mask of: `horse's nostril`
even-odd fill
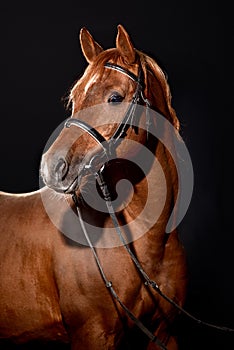
[[[68,165],[67,161],[63,158],[60,158],[57,163],[55,167],[55,172],[59,179],[59,180],[63,180],[65,177],[68,171]]]

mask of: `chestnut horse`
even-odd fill
[[[41,176],[46,186],[35,192],[24,194],[1,193],[0,202],[1,221],[0,270],[0,338],[16,344],[22,344],[37,340],[44,343],[54,341],[70,345],[72,349],[133,349],[178,349],[177,339],[171,328],[179,311],[172,302],[182,307],[186,297],[187,275],[185,253],[175,227],[168,233],[167,228],[168,220],[176,215],[175,207],[178,193],[178,174],[172,154],[161,140],[153,135],[158,126],[154,118],[148,121],[147,110],[152,109],[164,117],[175,130],[179,139],[179,122],[171,105],[170,91],[165,75],[153,58],[135,49],[127,31],[119,24],[115,48],[103,50],[84,27],[81,31],[80,36],[81,47],[88,64],[84,74],[74,85],[69,96],[72,107],[72,115],[56,139],[43,155],[41,165]],[[170,140],[167,125],[162,132],[169,146]],[[139,103],[143,109],[137,112],[134,108]],[[144,211],[149,197],[151,202]],[[137,156],[142,162],[136,165]],[[119,123],[116,118],[121,116]]]

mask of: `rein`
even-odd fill
[[[135,82],[138,83],[131,102],[120,124],[115,132],[109,140],[107,140],[94,128],[93,128],[88,124],[78,119],[70,118],[65,122],[65,127],[68,128],[73,125],[78,127],[85,131],[102,147],[106,161],[97,172],[92,163],[96,155],[90,160],[89,164],[85,166],[85,170],[90,172],[96,179],[104,198],[108,212],[113,223],[116,232],[122,244],[128,253],[145,281],[145,286],[150,287],[158,293],[162,297],[182,313],[186,315],[190,319],[201,325],[224,331],[234,332],[234,329],[226,327],[219,326],[205,322],[195,317],[184,309],[161,291],[157,283],[149,277],[142,267],[140,263],[130,248],[123,235],[116,215],[112,205],[111,196],[106,182],[103,175],[103,171],[108,160],[108,155],[112,154],[126,135],[127,130],[132,126],[132,121],[134,117],[136,107],[139,102],[143,102],[146,106],[146,115],[147,131],[150,123],[148,110],[150,106],[149,101],[144,97],[143,90],[142,70],[140,69],[138,76],[118,65],[107,62],[104,67],[108,69],[113,69],[121,73],[126,75]],[[103,281],[113,297],[120,305],[127,315],[141,330],[154,343],[164,350],[167,350],[167,346],[163,343],[138,319],[134,315],[119,298],[111,282],[106,276],[99,259],[95,248],[90,239],[84,223],[80,209],[79,199],[74,191],[72,198],[76,207],[77,213],[83,233],[92,252]]]
[[[120,305],[127,315],[137,326],[151,341],[159,346],[162,350],[167,350],[166,346],[150,331],[144,325],[127,307],[121,300],[115,290],[112,283],[106,276],[99,259],[95,249],[90,239],[83,220],[79,206],[79,201],[75,193],[74,193],[72,197],[76,207],[77,213],[80,223],[82,229],[85,237],[90,248],[93,254],[100,273],[106,287],[114,298]],[[123,237],[119,229],[118,222],[116,216],[114,212],[106,185],[101,180],[102,176],[100,174],[96,177],[98,182],[102,188],[105,194],[105,198],[107,205],[108,210],[116,228],[118,228],[118,232],[119,236],[123,239]],[[125,243],[124,246],[131,254],[132,259],[134,256]],[[117,221],[117,226],[115,225]],[[137,260],[134,262],[137,263]],[[139,267],[141,269],[140,264]],[[144,272],[143,270],[140,272]]]
[[[96,178],[98,184],[101,190],[106,203],[107,208],[117,234],[121,242],[133,261],[145,281],[144,284],[150,287],[154,290],[163,298],[185,315],[190,319],[201,325],[223,331],[234,332],[234,329],[226,327],[220,326],[205,322],[197,318],[191,314],[170,298],[161,291],[158,285],[155,281],[151,279],[145,271],[125,240],[119,225],[114,209],[112,205],[110,193],[107,185],[102,174],[103,168],[101,170],[94,174]],[[110,292],[114,298],[120,305],[127,315],[145,335],[149,338],[151,342],[156,344],[163,350],[167,350],[167,346],[163,343],[131,312],[121,300],[115,291],[111,281],[107,278],[101,264],[95,249],[90,239],[83,220],[79,206],[79,201],[75,193],[71,196],[75,204],[79,221],[85,237],[90,248],[93,254],[97,265],[101,275],[106,287]]]

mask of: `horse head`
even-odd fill
[[[80,36],[81,47],[88,64],[83,76],[75,84],[71,90],[69,99],[72,104],[72,114],[66,125],[58,137],[42,158],[41,173],[44,183],[48,186],[59,192],[71,193],[78,189],[82,175],[84,175],[84,167],[102,151],[110,152],[110,145],[117,144],[112,150],[118,158],[134,157],[139,151],[138,145],[144,145],[148,136],[146,127],[147,119],[146,110],[137,113],[134,105],[139,104],[149,107],[149,103],[156,110],[166,116],[178,129],[179,123],[170,102],[170,92],[164,73],[154,60],[134,48],[132,41],[124,28],[119,24],[116,40],[116,47],[105,50],[97,43],[85,28],[81,29]],[[133,142],[120,142],[124,138]]]

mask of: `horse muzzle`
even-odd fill
[[[97,146],[87,152],[85,156],[82,158],[76,156],[70,157],[68,153],[67,157],[61,155],[61,153],[52,155],[51,152],[46,152],[42,157],[41,165],[40,170],[40,174],[45,185],[60,193],[67,193],[65,194],[73,193],[76,191],[85,183],[84,178],[91,175],[95,176],[108,160],[107,154],[102,146],[101,148],[99,143]]]

